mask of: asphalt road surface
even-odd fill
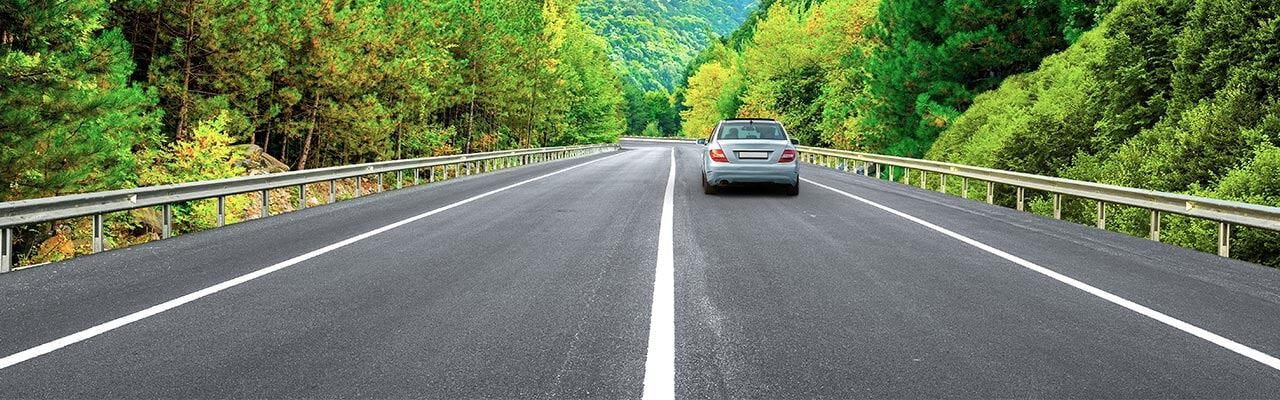
[[[709,197],[700,191],[698,145],[624,141],[624,151],[558,161],[394,191],[0,276],[0,398],[428,397],[435,398],[701,398],[1035,397],[1040,398],[1269,398],[1280,392],[1280,271],[915,188],[805,165],[800,196],[747,188]],[[671,277],[654,280],[664,261]]]

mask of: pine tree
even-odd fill
[[[0,5],[0,200],[15,200],[131,186],[138,167],[135,163],[134,149],[151,145],[156,139],[158,113],[154,112],[155,97],[127,81],[134,68],[129,57],[130,49],[120,30],[105,28],[108,5],[106,1],[34,1],[30,2],[6,2]]]

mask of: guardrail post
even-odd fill
[[[920,183],[920,188],[923,189],[927,189],[927,171],[922,170],[921,172]]]
[[[467,162],[466,165],[466,169],[465,176],[470,176],[472,172],[472,167],[473,163],[469,162]]]
[[[165,204],[162,208],[162,239],[166,239],[171,238],[172,234],[172,206],[169,204]]]
[[[910,180],[910,170],[904,167],[904,177],[903,175],[905,185],[911,185]]]
[[[356,186],[354,194],[354,197],[358,197],[357,198],[362,196],[362,176],[356,176],[355,179]]]
[[[948,176],[944,173],[940,175],[940,183],[939,192],[946,193],[947,191],[947,180]]]
[[[1062,219],[1062,194],[1056,193],[1053,196],[1053,217],[1058,220]]]
[[[1160,240],[1161,218],[1161,212],[1156,210],[1151,210],[1150,231],[1149,239],[1159,242]]]
[[[104,237],[103,214],[95,214],[93,217],[93,228],[92,251],[94,253],[99,253],[104,251]]]
[[[966,199],[968,199],[969,195],[969,185],[968,178],[966,177],[962,177],[962,197]]]
[[[260,193],[261,200],[260,203],[261,210],[260,217],[267,217],[270,215],[269,204],[269,190],[262,190]]]
[[[378,176],[378,182],[377,193],[381,193],[383,192],[384,184],[384,173],[379,173]]]
[[[1097,209],[1096,226],[1100,229],[1106,229],[1106,222],[1105,201],[1097,201]]]
[[[403,170],[397,170],[396,174],[397,172],[396,188],[399,189],[403,188],[402,184],[403,182]]]
[[[882,168],[881,164],[877,163],[875,165],[875,172],[876,176],[875,177],[877,180],[882,179]]]
[[[420,168],[416,168],[412,171],[414,172],[413,177],[414,181],[413,185],[416,186],[420,185]]]
[[[435,179],[435,175],[434,170],[435,172],[436,168],[437,167],[433,166],[428,169],[428,183],[434,183]]]
[[[1218,255],[1225,257],[1230,257],[1230,243],[1232,227],[1229,223],[1223,222],[1219,222],[1218,227]]]
[[[217,226],[221,227],[225,226],[226,220],[225,200],[225,196],[219,196],[217,199]]]
[[[0,232],[0,273],[6,273],[11,271],[15,263],[12,245],[13,239],[13,229],[9,227],[5,227]]]
[[[988,181],[986,184],[987,188],[986,193],[986,202],[989,204],[994,204],[994,182]]]
[[[1017,187],[1017,200],[1016,209],[1019,211],[1025,211],[1025,188],[1021,187]]]
[[[299,205],[298,209],[300,210],[305,209],[307,205],[306,202],[306,185],[301,183],[298,187],[299,191],[299,195],[298,199],[299,201]]]

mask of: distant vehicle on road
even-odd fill
[[[731,185],[748,184],[768,184],[785,185],[787,194],[792,196],[799,195],[799,168],[797,160],[796,140],[790,138],[781,123],[770,119],[753,119],[729,119],[719,122],[709,138],[697,141],[706,148],[702,155],[702,184],[705,194],[716,194],[720,188]]]

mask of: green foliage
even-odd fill
[[[1241,166],[1230,171],[1211,189],[1193,190],[1192,194],[1208,197],[1240,201],[1255,204],[1280,206],[1280,148],[1270,143],[1257,145],[1252,153]],[[1238,229],[1233,238],[1232,249],[1234,257],[1273,266],[1280,266],[1280,233],[1248,229]],[[1214,243],[1213,237],[1206,235],[1194,235],[1194,232],[1172,229],[1169,241],[1187,246],[1208,247]],[[1201,230],[1206,231],[1204,224],[1200,223]]]
[[[742,78],[739,74],[733,60],[728,61],[705,64],[689,80],[689,86],[685,95],[685,103],[688,109],[682,112],[682,131],[684,137],[703,138],[708,137],[711,131],[720,120],[732,116],[740,103],[737,100],[742,87]]]
[[[633,134],[639,133],[644,136],[678,136],[680,127],[680,122],[679,114],[671,96],[663,90],[643,92],[633,85],[627,85],[624,89],[625,102],[626,106],[627,131]]]
[[[1274,44],[1280,27],[1280,2],[1185,0],[1135,1],[1121,1],[1098,28],[1083,35],[1073,47],[1044,61],[1036,72],[1008,78],[999,89],[979,96],[974,105],[951,125],[930,151],[929,158],[1163,191],[1177,192],[1270,205],[1280,205],[1275,181],[1280,127],[1280,75],[1274,67],[1280,51]],[[1213,223],[1172,216],[1166,218],[1164,240],[1188,247],[1212,251],[1216,238]],[[1240,231],[1232,251],[1238,258],[1280,266],[1280,235],[1247,229]],[[1144,210],[1117,210],[1109,217],[1108,228],[1136,235],[1146,235],[1149,216]],[[1068,219],[1088,220],[1092,211],[1082,207],[1068,208]]]
[[[754,0],[680,0],[664,2],[616,0],[586,0],[578,7],[591,27],[606,39],[611,46],[610,56],[624,86],[626,129],[628,133],[661,136],[672,136],[680,133],[679,107],[683,99],[681,91],[672,88],[684,87],[693,71],[688,70],[691,63],[717,34],[727,34],[742,21]]]
[[[74,0],[66,1],[9,1],[0,6],[0,201],[242,175],[229,151],[231,144],[254,144],[294,169],[527,146],[611,142],[625,129],[621,80],[609,61],[609,45],[579,18],[576,0],[445,0],[428,2],[407,0]],[[17,246],[27,260],[48,259],[86,247],[81,237],[44,226],[22,230]],[[176,227],[180,233],[214,225],[212,201],[177,206]],[[148,236],[149,215],[145,211],[111,218],[125,241]],[[707,2],[689,2],[688,7],[706,6]]]
[[[619,71],[623,71],[624,83],[635,86],[645,93],[662,89],[671,90],[683,79],[687,64],[708,44],[714,35],[724,35],[732,30],[745,18],[754,0],[676,0],[672,1],[586,0],[578,7],[588,24],[612,45],[612,58]]]
[[[101,1],[36,2],[19,1],[0,4],[0,37],[5,38],[0,48],[0,200],[15,200],[131,186],[136,172],[135,148],[145,146],[156,139],[158,111],[154,110],[155,95],[129,83],[128,78],[134,67],[129,58],[130,47],[118,30],[104,26],[108,3]]]
[[[1100,86],[1092,71],[1103,66],[1104,39],[1099,32],[1089,32],[1067,51],[1046,58],[1037,72],[1011,76],[997,89],[978,95],[972,107],[954,121],[948,130],[934,144],[928,154],[928,158],[1037,174],[1056,174],[1061,166],[1068,164],[1078,152],[1091,150],[1094,127],[1100,117],[1090,112],[1095,107]]]
[[[753,30],[748,39],[729,39],[729,45],[715,43],[697,59],[698,69],[689,79],[684,101],[686,122],[695,121],[695,127],[685,130],[686,135],[705,136],[706,122],[734,116],[775,118],[783,122],[791,135],[806,144],[824,144],[846,147],[850,137],[848,128],[858,116],[860,108],[858,97],[863,93],[861,64],[871,45],[863,33],[874,17],[876,0],[830,0],[816,4],[805,2],[767,2],[767,11],[756,13],[749,24]],[[728,72],[706,67],[716,64]]]
[[[475,2],[464,0],[429,2],[402,0],[269,1],[265,0],[138,0],[114,2],[78,0],[61,2],[10,2],[0,7],[4,41],[0,73],[4,74],[0,177],[5,177],[0,197],[12,199],[130,186],[136,179],[135,155],[168,140],[188,140],[196,122],[217,119],[236,143],[253,143],[295,168],[439,154],[441,150],[471,152],[473,140],[491,136],[492,148],[610,141],[623,131],[621,83],[608,61],[609,46],[578,17],[576,0],[550,0],[534,3],[517,0]],[[686,7],[709,7],[706,2],[689,2]]]
[[[234,140],[225,133],[228,115],[224,113],[211,120],[200,123],[183,139],[171,143],[164,148],[145,152],[141,157],[148,163],[139,175],[138,183],[143,186],[171,184],[230,178],[244,175],[245,170],[236,165],[240,155],[232,146]],[[175,228],[176,232],[191,232],[216,227],[217,221],[216,201],[206,200],[174,206]],[[246,210],[250,204],[249,198],[233,196],[227,198],[227,210]],[[232,213],[227,218],[228,224],[239,220],[238,214]]]
[[[920,0],[903,0],[882,2],[872,37],[883,45],[877,47],[866,64],[871,104],[862,125],[869,135],[862,147],[891,154],[917,156],[923,155],[941,131],[949,127],[953,119],[968,107],[977,93],[996,88],[1005,76],[1034,69],[1043,57],[1063,49],[1068,45],[1064,32],[1078,28],[1079,18],[1071,12],[1094,15],[1093,10],[1050,0],[1023,2],[973,0],[941,2]]]

